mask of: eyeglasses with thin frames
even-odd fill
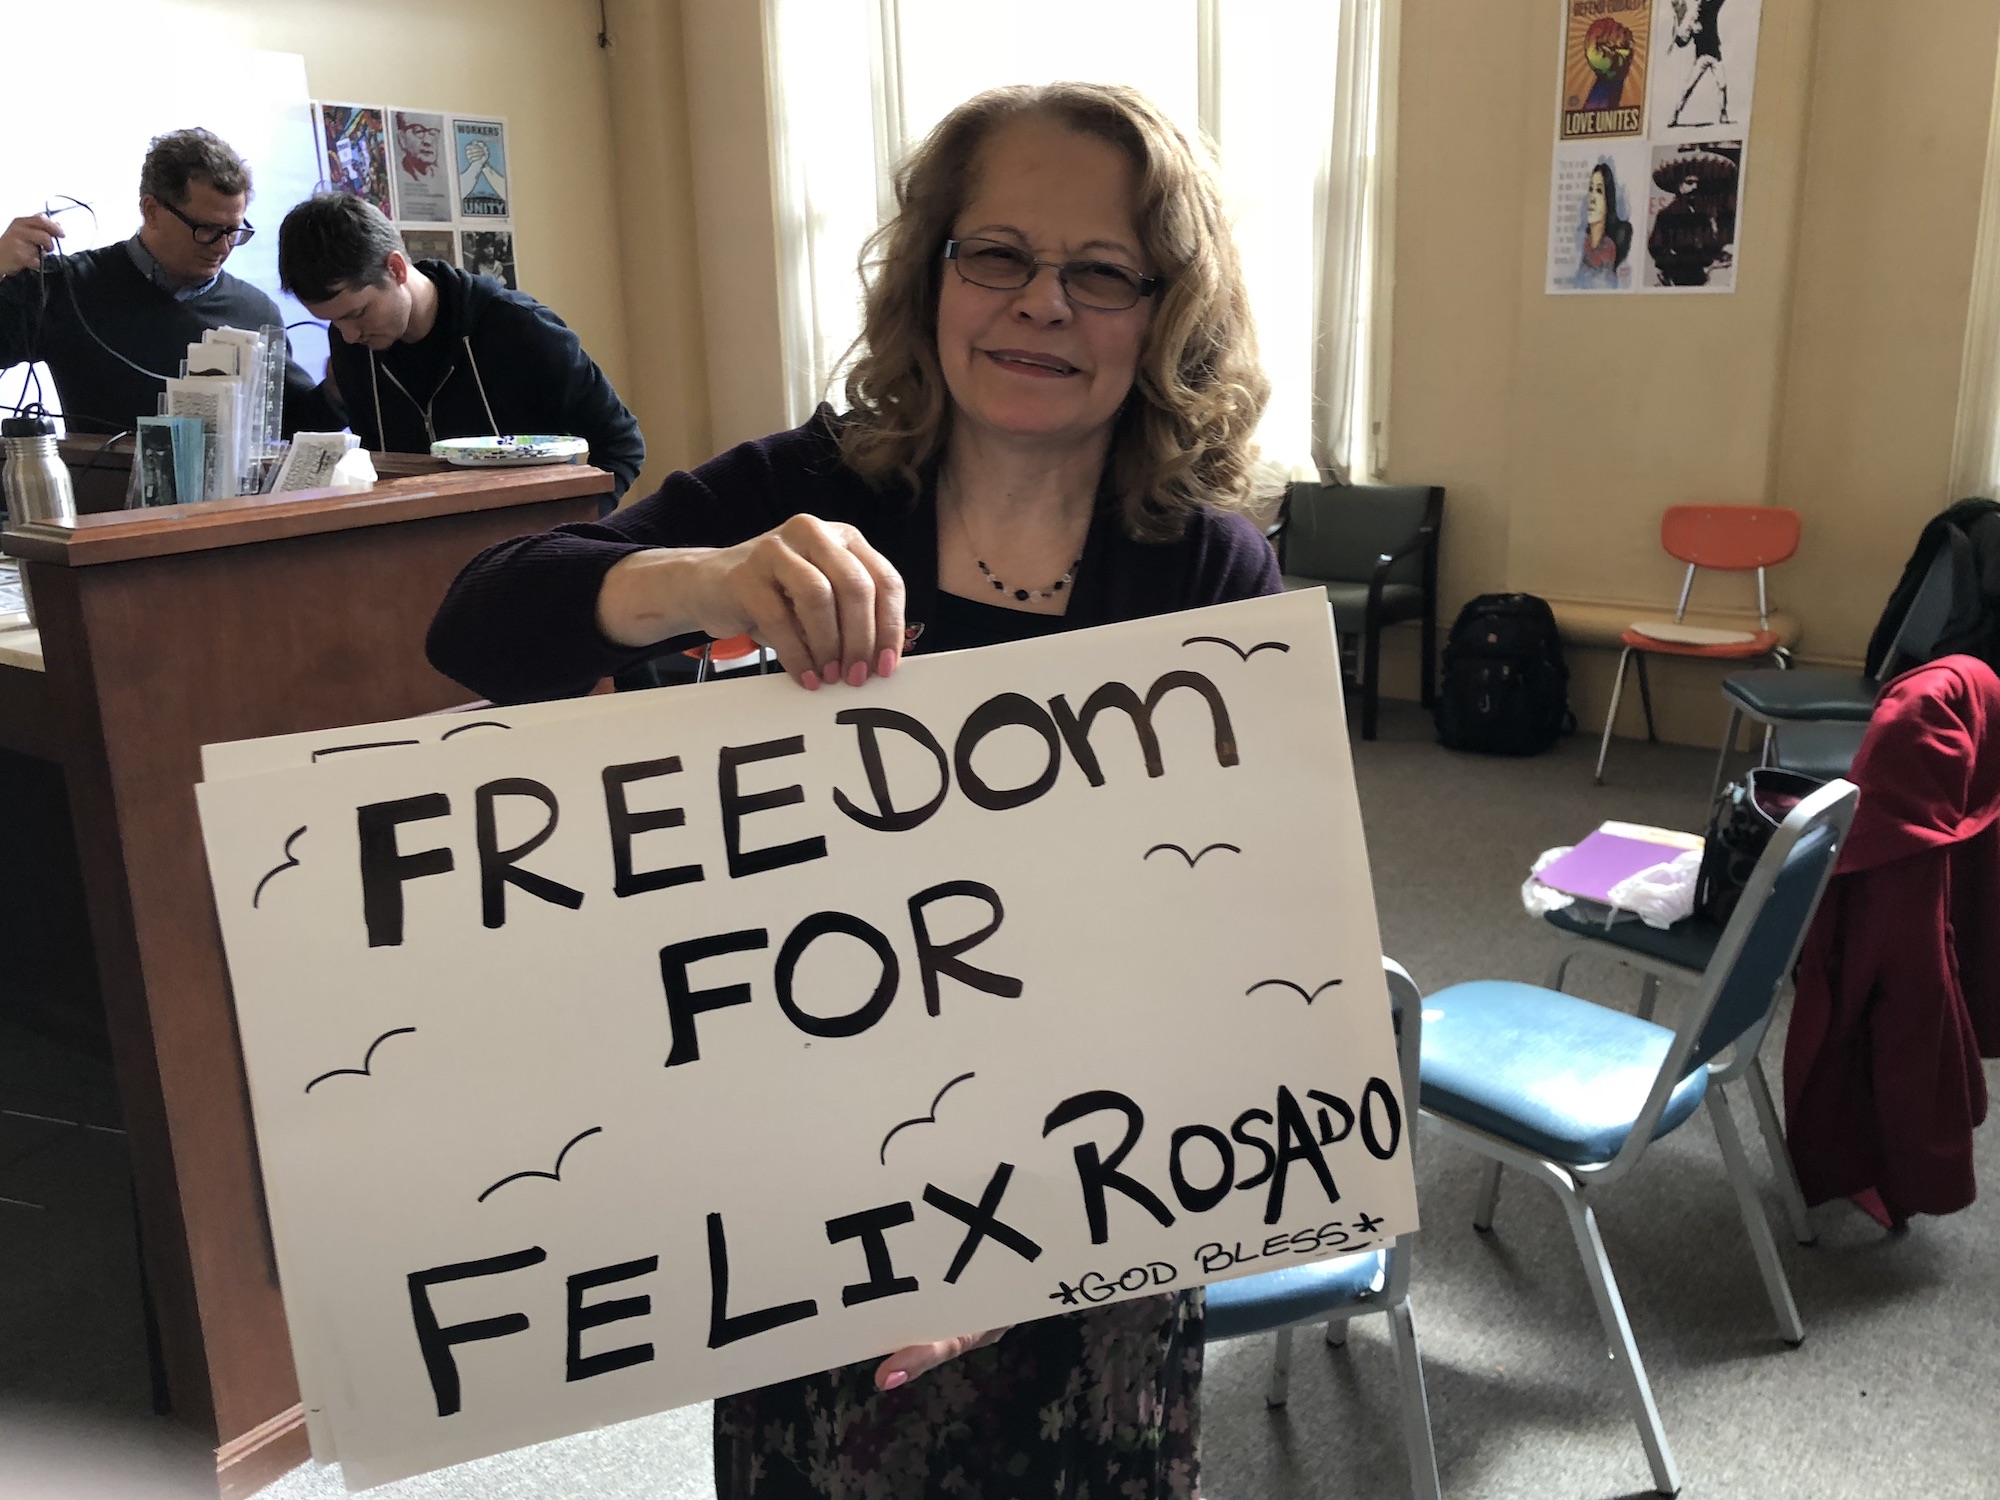
[[[208,224],[195,221],[176,207],[162,199],[154,199],[189,228],[195,243],[205,246],[212,246],[226,240],[233,246],[239,246],[251,239],[255,232],[254,226],[247,221],[234,226]]]
[[[1053,269],[1067,298],[1076,305],[1104,311],[1128,310],[1144,298],[1155,295],[1163,284],[1163,278],[1143,275],[1128,267],[1101,260],[1054,262],[1035,258],[1017,246],[981,237],[946,241],[943,258],[952,261],[961,279],[972,285],[998,290],[1019,290],[1031,284],[1040,268]]]

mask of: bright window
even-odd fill
[[[859,250],[888,207],[892,165],[955,105],[988,87],[1065,80],[1119,82],[1145,91],[1191,138],[1213,151],[1244,264],[1272,399],[1258,437],[1273,480],[1313,474],[1315,361],[1328,358],[1322,302],[1329,156],[1335,132],[1333,80],[1344,15],[1358,0],[1288,0],[1224,5],[1218,0],[1013,0],[996,23],[941,0],[767,0],[792,418],[801,421],[820,399],[839,400],[840,361],[859,329]],[[1349,316],[1336,338],[1372,337],[1367,318]],[[1360,393],[1343,386],[1342,403],[1367,410],[1366,380]]]

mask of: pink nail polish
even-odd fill
[[[893,1370],[883,1380],[882,1385],[883,1391],[892,1391],[907,1383],[909,1377],[907,1372],[900,1370]]]
[[[816,691],[822,686],[819,674],[809,671],[800,673],[799,680],[804,688],[809,691]]]
[[[830,661],[822,669],[820,674],[823,681],[826,685],[832,685],[841,680],[841,664],[836,661]]]
[[[864,684],[869,674],[867,664],[862,661],[857,661],[848,669],[846,679],[849,685],[858,688]]]
[[[897,665],[897,655],[894,650],[885,648],[880,654],[877,662],[876,675],[885,678],[892,675]]]

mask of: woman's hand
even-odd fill
[[[785,672],[810,690],[842,681],[858,687],[872,674],[891,675],[903,649],[904,588],[899,574],[855,527],[798,514],[771,531],[733,547],[717,549],[665,549],[633,554],[607,572],[598,601],[598,626],[608,639],[636,647],[697,630],[719,639],[746,633],[775,651]]]
[[[974,1350],[996,1343],[1008,1330],[1007,1326],[982,1333],[904,1348],[887,1357],[878,1368],[874,1379],[877,1389],[884,1392],[893,1391],[915,1377]]]

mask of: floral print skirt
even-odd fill
[[[1193,1500],[1199,1490],[1199,1386],[1203,1359],[1203,1292],[1148,1296],[1017,1326],[994,1345],[974,1351],[885,1394],[874,1389],[875,1360],[725,1398],[715,1404],[716,1489],[719,1500]]]

